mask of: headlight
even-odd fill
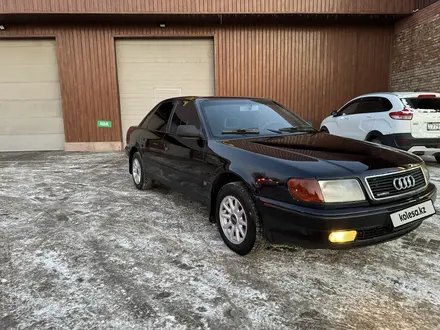
[[[422,164],[421,162],[421,167],[427,181],[428,183],[430,180],[430,174],[427,166],[425,162],[423,162]]]
[[[332,203],[351,202],[364,201],[365,197],[364,193],[358,181],[354,179],[350,179],[346,180],[339,180],[319,181],[319,185],[320,185],[323,196],[326,203]]]
[[[305,202],[324,203],[334,203],[351,202],[364,201],[365,197],[364,193],[358,181],[354,179],[340,180],[329,180],[319,181],[312,179],[291,179],[288,184],[289,190],[294,199]]]

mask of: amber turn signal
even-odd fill
[[[290,179],[288,185],[289,191],[293,198],[299,201],[307,202],[322,203],[324,202],[324,200],[321,189],[319,184],[317,180],[311,179]]]
[[[329,237],[329,241],[333,243],[342,243],[351,242],[355,240],[357,235],[357,231],[353,230],[351,231],[335,231],[330,233]]]

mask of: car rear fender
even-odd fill
[[[130,147],[129,156],[129,173],[132,174],[132,158],[135,153],[138,152],[140,153],[141,148],[140,148],[138,144],[136,142],[136,145]]]
[[[375,139],[377,139],[381,140],[381,138],[383,135],[382,133],[376,130],[372,130],[374,131],[369,132],[366,137],[365,140],[366,141],[371,141]]]

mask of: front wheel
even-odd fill
[[[234,182],[226,185],[221,189],[217,197],[216,206],[216,220],[222,239],[229,248],[238,254],[244,255],[264,249],[267,245],[267,241],[265,236],[263,227],[254,202],[250,193],[246,185],[241,182]]]
[[[320,132],[329,133],[329,131],[327,127],[322,127],[321,130],[322,131]]]
[[[371,140],[371,142],[379,145],[383,145],[382,144],[381,140],[377,139],[379,138],[375,138]]]

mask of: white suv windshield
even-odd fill
[[[219,100],[202,100],[200,103],[202,112],[206,119],[211,133],[216,137],[225,137],[225,135],[241,135],[245,134],[268,135],[276,135],[290,133],[315,131],[308,123],[288,110],[271,101],[261,100],[231,99]]]

